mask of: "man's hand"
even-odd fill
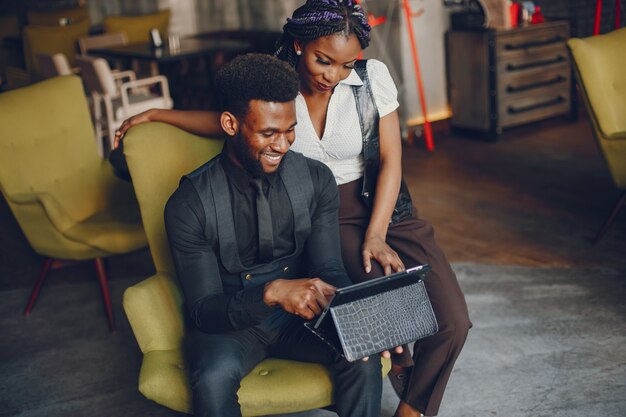
[[[132,127],[139,124],[151,121],[151,115],[154,109],[151,109],[129,118],[125,120],[115,134],[114,143],[113,148],[115,149],[119,146],[119,142],[128,130]]]
[[[264,301],[268,306],[280,305],[285,311],[302,317],[309,320],[320,314],[328,303],[328,299],[334,294],[336,288],[318,278],[306,278],[293,280],[277,279],[265,285]]]
[[[380,355],[381,357],[386,358],[390,358],[391,356],[391,352],[388,350],[386,350],[380,353]],[[403,350],[402,346],[398,346],[393,349],[393,350],[395,353],[400,354],[404,351]],[[369,356],[362,358],[363,361],[367,361],[369,360]]]
[[[377,237],[366,237],[362,247],[363,264],[365,272],[368,273],[371,271],[371,260],[374,259],[383,267],[385,276],[394,272],[398,272],[404,270],[405,266],[396,252],[386,243],[384,239]]]

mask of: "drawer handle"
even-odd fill
[[[523,107],[516,108],[512,106],[508,106],[507,110],[509,114],[518,114],[534,110],[545,107],[549,107],[563,102],[567,99],[560,95],[554,99],[547,101],[538,103]]]
[[[529,90],[548,86],[556,84],[563,82],[566,78],[560,75],[548,80],[536,82],[534,83],[517,86],[512,86],[510,85],[506,87],[506,91],[510,93],[515,93]]]
[[[563,62],[567,59],[563,56],[559,54],[557,57],[552,59],[546,60],[537,61],[523,64],[516,65],[512,64],[507,64],[506,69],[508,71],[518,71],[536,67],[540,67],[557,63]]]
[[[555,43],[563,42],[566,39],[562,36],[558,35],[551,38],[535,41],[517,44],[512,44],[508,43],[503,46],[507,50],[516,50],[543,46]]]

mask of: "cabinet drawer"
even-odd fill
[[[561,66],[564,64],[569,65],[569,56],[565,44],[562,43],[557,45],[552,45],[548,47],[531,50],[521,51],[504,58],[500,57],[497,58],[497,70],[500,77],[505,77],[509,74],[520,74],[530,70],[540,68],[544,70],[549,70],[557,66]]]
[[[547,24],[528,27],[523,30],[515,30],[504,32],[499,32],[496,36],[496,53],[498,57],[504,59],[510,56],[525,52],[539,51],[557,45],[563,45],[569,36],[569,28],[566,22],[558,24]]]
[[[503,73],[498,79],[497,83],[498,87],[497,94],[501,99],[506,100],[508,96],[513,97],[523,95],[529,92],[539,92],[545,88],[556,87],[560,87],[567,91],[570,87],[570,65],[566,62],[558,65],[552,65],[548,68],[544,67],[539,67],[531,68],[521,72]]]
[[[570,109],[570,89],[557,86],[552,86],[538,91],[517,96],[509,96],[499,101],[498,109],[499,123],[500,127],[506,127],[543,119],[552,116],[568,113]]]

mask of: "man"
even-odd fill
[[[336,288],[350,284],[341,260],[338,226],[338,192],[332,173],[325,165],[289,151],[296,123],[295,99],[298,93],[298,75],[287,64],[269,55],[250,54],[234,59],[220,71],[216,81],[225,103],[219,122],[228,136],[222,153],[184,178],[166,206],[165,221],[174,262],[194,327],[185,341],[185,352],[189,364],[195,416],[241,416],[237,395],[241,379],[267,356],[327,364],[333,374],[337,412],[341,416],[366,417],[379,416],[382,386],[380,361],[376,358],[350,363],[304,328],[303,322],[319,314]]]

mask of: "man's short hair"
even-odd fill
[[[245,116],[251,100],[260,100],[270,102],[286,103],[295,99],[299,90],[299,79],[295,70],[286,63],[271,55],[263,54],[245,54],[234,59],[225,65],[218,73],[216,77],[216,82],[221,98],[223,111],[228,111],[237,116]]]

